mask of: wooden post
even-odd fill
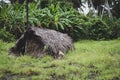
[[[28,27],[28,21],[29,23],[28,18],[29,18],[28,13],[28,0],[26,0],[26,30]]]

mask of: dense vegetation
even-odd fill
[[[40,6],[40,2],[36,3],[35,2],[33,3],[29,3],[29,25],[34,26],[38,26],[42,28],[46,28],[58,30],[58,31],[63,32],[68,34],[75,39],[90,39],[99,40],[114,39],[120,37],[120,31],[119,33],[120,27],[120,19],[113,18],[113,19],[110,18],[106,15],[104,15],[104,18],[94,17],[90,16],[88,17],[81,14],[75,9],[73,8],[72,3],[68,2],[70,3],[67,5],[60,2],[56,2],[56,4],[49,4],[43,8]],[[14,35],[17,39],[23,33],[25,29],[26,19],[26,14],[25,3],[22,4],[16,3],[9,5],[3,5],[3,6],[0,12],[0,27],[2,31],[0,31],[0,38],[3,37],[3,41],[9,34],[6,34],[9,32],[12,37]],[[3,33],[3,31],[7,31],[7,33]],[[69,6],[71,7],[68,7]]]

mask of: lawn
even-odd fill
[[[34,58],[30,56],[27,56],[15,57],[11,55],[8,55],[8,49],[14,45],[14,42],[10,43],[5,43],[7,42],[0,41],[0,80],[120,80],[120,39],[116,39],[118,40],[102,41],[83,40],[74,43],[75,47],[75,50],[66,54],[65,55],[64,59],[54,59],[50,56],[46,56],[42,58]]]

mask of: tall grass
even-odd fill
[[[54,80],[52,79],[63,80],[119,80],[120,78],[120,55],[120,48],[119,50],[120,44],[120,40],[104,41],[97,41],[83,40],[75,43],[75,51],[71,52],[69,52],[66,56],[65,54],[65,58],[61,60],[57,59],[54,59],[50,56],[46,56],[42,58],[33,58],[30,56],[26,56],[16,57],[6,54],[8,53],[7,51],[12,45],[13,47],[13,43],[5,43],[2,41],[0,41],[0,52],[1,50],[0,57],[0,79],[6,78],[18,80],[30,79],[31,80]]]

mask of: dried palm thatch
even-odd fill
[[[65,53],[69,50],[73,50],[74,49],[72,41],[72,39],[66,34],[61,33],[54,30],[45,29],[41,29],[36,27],[32,27],[28,29],[17,41],[15,45],[15,46],[10,49],[10,53],[14,54],[18,56],[22,54],[22,55],[26,54],[24,55],[31,55],[36,57],[40,57],[46,54],[52,55],[54,57],[58,57],[62,55],[63,57],[64,53]]]

